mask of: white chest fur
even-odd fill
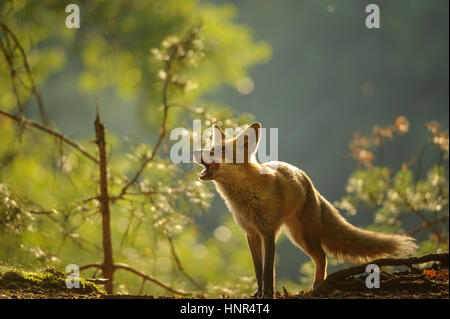
[[[241,184],[236,183],[232,184],[224,184],[215,182],[216,186],[219,193],[226,203],[238,224],[242,228],[247,232],[258,230],[258,231],[267,227],[267,209],[268,205],[264,201],[264,196],[260,193],[253,192],[248,188]]]

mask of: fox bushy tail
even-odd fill
[[[323,249],[335,257],[355,263],[364,263],[379,258],[407,255],[415,252],[417,246],[413,238],[405,235],[386,234],[365,230],[354,226],[347,222],[331,204],[322,197],[321,199],[322,205],[322,228],[321,233]]]

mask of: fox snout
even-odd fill
[[[202,180],[210,180],[214,179],[214,176],[217,171],[220,167],[220,163],[215,162],[213,158],[209,155],[211,153],[210,152],[203,150],[195,150],[193,154],[194,163],[200,165],[201,165],[205,168],[198,174],[198,177]]]

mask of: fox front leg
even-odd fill
[[[272,299],[274,294],[274,275],[275,267],[274,263],[275,259],[275,235],[263,235],[263,248],[264,252],[263,259],[263,299]]]
[[[254,266],[255,275],[257,280],[257,291],[253,294],[253,298],[262,298],[262,275],[263,270],[262,257],[262,244],[261,237],[256,233],[247,234],[247,240],[250,250]]]

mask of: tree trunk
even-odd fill
[[[105,285],[106,292],[109,294],[113,294],[113,284],[114,270],[111,235],[110,222],[110,213],[108,189],[107,170],[107,162],[105,136],[105,129],[103,124],[100,120],[99,114],[97,110],[97,115],[95,123],[96,138],[96,142],[98,146],[100,161],[99,165],[100,173],[100,196],[99,198],[102,217],[102,228],[103,246],[104,260],[102,269],[104,278],[108,279]]]

